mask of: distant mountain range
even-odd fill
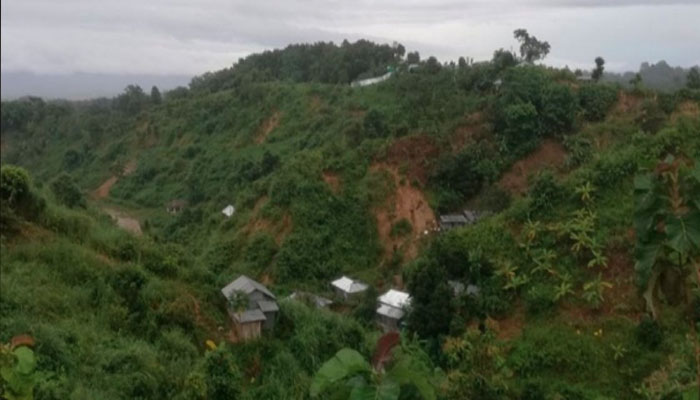
[[[122,92],[127,85],[134,84],[141,86],[144,90],[148,90],[155,85],[161,90],[173,89],[178,86],[186,86],[192,77],[188,75],[122,74],[85,73],[57,74],[36,74],[29,72],[9,72],[1,71],[0,76],[0,93],[3,100],[17,98],[29,95],[50,99],[61,98],[73,100],[80,100],[98,97],[112,97]]]
[[[686,76],[690,69],[685,69],[681,67],[672,67],[665,61],[661,60],[655,64],[651,64],[647,62],[642,63],[638,72],[641,76],[643,85],[657,90],[672,91],[685,87],[686,83]],[[629,72],[621,73],[606,72],[603,77],[603,81],[618,82],[624,85],[629,85],[629,81],[634,78],[637,72]]]

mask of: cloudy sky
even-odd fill
[[[286,0],[3,0],[1,4],[1,65],[4,88],[9,76],[47,76],[85,74],[96,76],[117,76],[185,77],[225,67],[247,54],[292,43],[367,38],[382,42],[400,41],[410,50],[419,50],[422,56],[433,55],[444,61],[462,56],[487,60],[496,48],[515,48],[512,31],[521,27],[550,42],[552,50],[546,62],[558,66],[589,67],[596,56],[604,56],[608,70],[636,70],[641,62],[665,60],[672,65],[690,66],[700,63],[700,0],[464,0],[460,1],[370,0],[293,1]]]

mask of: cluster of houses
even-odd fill
[[[237,338],[243,341],[259,337],[264,330],[273,329],[279,309],[276,296],[262,284],[242,274],[223,288],[221,292],[227,301],[227,310],[233,324],[233,328]],[[411,297],[407,292],[391,289],[377,298],[376,319],[377,323],[385,332],[394,331],[400,329],[408,308],[411,302]],[[370,287],[362,282],[344,276],[330,283],[337,297],[343,301],[351,301]],[[329,306],[334,302],[329,299],[306,292],[297,291],[291,294],[287,299],[302,301],[319,308],[324,308]]]

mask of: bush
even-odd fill
[[[525,300],[528,312],[534,315],[542,314],[552,310],[555,304],[554,295],[554,289],[551,285],[541,284],[536,284],[529,288],[525,295]]]
[[[536,212],[544,212],[552,209],[562,197],[562,188],[558,185],[552,172],[548,170],[546,170],[539,173],[535,178],[530,188],[529,195],[531,202],[531,209]]]
[[[403,237],[409,235],[412,231],[412,226],[410,222],[406,218],[402,218],[391,226],[390,236],[394,238],[399,237]]]
[[[583,113],[584,118],[590,121],[599,121],[605,118],[610,109],[617,100],[617,90],[611,86],[594,84],[592,85],[585,85],[580,88],[579,93],[579,100]]]
[[[81,207],[85,207],[85,200],[81,192],[70,175],[63,173],[56,178],[51,182],[50,187],[54,195],[58,202],[70,208]]]
[[[494,185],[484,190],[479,199],[478,204],[481,209],[497,213],[507,209],[511,203],[511,197],[509,193],[499,187]]]
[[[648,348],[653,350],[658,348],[663,341],[663,332],[661,327],[658,322],[648,317],[644,317],[640,322],[636,329],[636,337],[639,342]]]

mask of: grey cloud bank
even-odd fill
[[[18,72],[74,78],[76,73],[128,76],[189,76],[226,67],[247,54],[292,43],[366,38],[381,42],[400,41],[409,49],[446,60],[466,56],[478,59],[488,59],[496,48],[515,48],[512,31],[522,26],[538,37],[549,41],[553,47],[546,63],[559,66],[589,67],[597,55],[606,58],[608,70],[635,70],[641,62],[665,59],[672,65],[690,66],[700,63],[700,1],[602,0],[536,0],[514,1],[497,0],[437,1],[395,0],[373,1],[234,1],[212,0],[191,1],[169,0],[138,1],[68,0],[59,2],[47,0],[7,0],[2,2],[1,39],[2,53],[0,61],[3,77],[3,97],[7,97],[6,84],[22,92],[21,81],[12,80]]]

